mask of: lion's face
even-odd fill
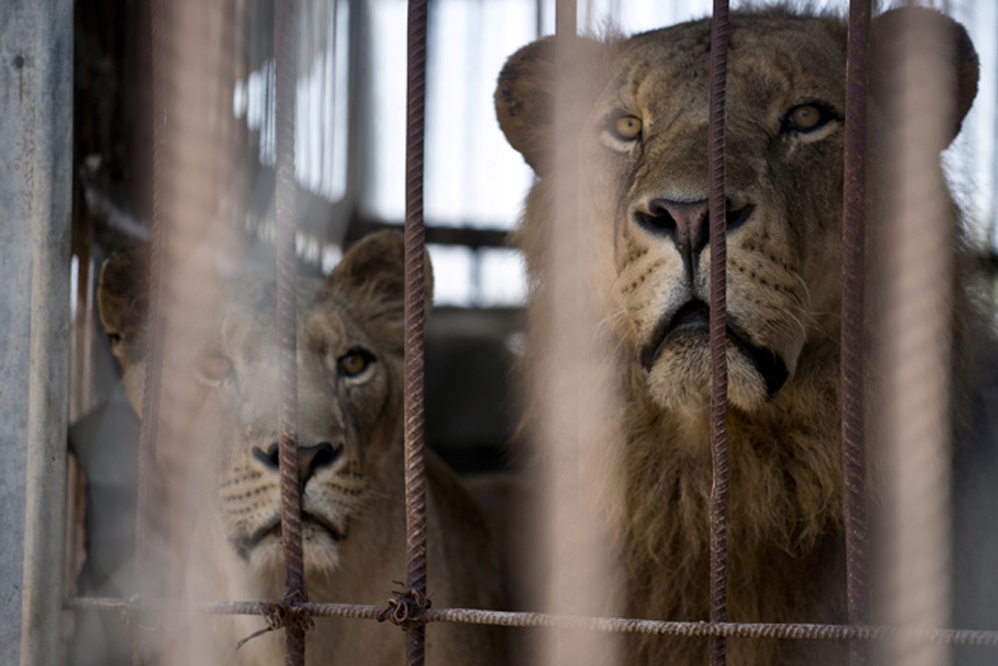
[[[837,19],[793,16],[782,10],[732,16],[729,44],[726,101],[727,349],[730,403],[748,412],[762,406],[792,380],[808,345],[837,339],[839,305],[845,97],[846,27]],[[580,223],[591,227],[610,269],[598,273],[610,307],[608,318],[643,375],[649,397],[665,408],[696,408],[706,404],[710,391],[709,316],[711,252],[707,208],[711,21],[703,20],[638,35],[618,43],[577,45],[591,65],[576,67],[601,83],[592,87],[589,111],[579,126]],[[509,60],[496,92],[497,114],[509,139],[542,176],[538,188],[551,187],[542,137],[552,135],[537,128],[550,120],[540,78],[552,76],[553,42],[543,41],[526,47]],[[539,233],[529,227],[548,223],[535,192],[528,204],[525,235]]]
[[[838,35],[804,22],[742,29],[736,20],[730,40],[727,107],[728,351],[731,402],[745,409],[756,407],[780,389],[795,367],[807,337],[826,332],[816,314],[837,310],[837,293],[826,286],[839,261],[838,239],[841,210],[845,46]],[[672,408],[705,401],[709,393],[710,363],[707,336],[710,262],[707,167],[710,21],[703,21],[638,36],[625,44],[583,131],[584,170],[592,178],[597,224],[613,229],[614,279],[610,294],[619,312],[619,333],[631,344],[648,376],[650,394]]]
[[[348,254],[327,281],[300,278],[298,284],[297,366],[298,370],[297,463],[302,499],[303,542],[306,570],[333,570],[339,565],[341,544],[350,538],[351,525],[363,512],[371,496],[383,486],[385,452],[400,444],[401,408],[402,246],[398,234],[381,234],[364,241]],[[275,284],[272,280],[244,279],[223,284],[216,316],[179,372],[193,393],[192,410],[183,436],[211,483],[226,538],[233,551],[253,568],[269,571],[282,566],[280,477],[278,461],[279,351]],[[116,256],[102,272],[101,314],[123,367],[133,406],[141,406],[141,397],[133,392],[142,383],[131,378],[145,365],[134,354],[135,339],[143,337],[141,330],[123,330],[129,319],[120,313],[122,278],[113,269],[125,259]]]

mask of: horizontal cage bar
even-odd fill
[[[797,640],[862,641],[894,640],[900,637],[916,642],[998,647],[998,631],[948,629],[928,630],[907,630],[881,625],[847,625],[796,623],[678,622],[620,618],[589,617],[528,612],[495,611],[475,609],[450,608],[426,610],[421,618],[427,622],[437,622],[490,625],[508,627],[546,627],[620,633],[639,633],[699,637],[750,638],[769,638]],[[269,607],[269,602],[194,602],[180,603],[156,599],[151,600],[91,597],[65,599],[62,608],[67,611],[114,611],[128,613],[146,610],[201,613],[215,615],[264,615]],[[382,606],[307,602],[298,605],[313,616],[379,620],[390,607]]]

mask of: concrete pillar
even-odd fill
[[[68,416],[69,292],[72,135],[72,68],[73,8],[70,0],[26,0],[0,3],[0,284],[0,458],[0,664],[59,665],[62,661],[62,592],[64,537],[66,428]]]

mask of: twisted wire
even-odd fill
[[[728,0],[714,0],[711,45],[710,121],[708,150],[710,179],[709,206],[711,262],[710,319],[709,333],[712,370],[710,413],[710,431],[713,481],[710,502],[710,615],[712,622],[725,622],[727,607],[727,566],[728,562],[726,512],[729,476],[725,421],[727,405],[726,318],[726,208],[724,162],[725,147],[724,134],[726,72],[728,29]],[[712,666],[724,666],[726,659],[726,645],[723,635],[712,636],[710,643],[710,662]]]
[[[152,96],[152,156],[151,237],[148,289],[147,355],[138,453],[135,531],[135,593],[140,594],[145,590],[147,575],[146,527],[149,519],[150,501],[150,487],[154,473],[153,467],[159,431],[164,339],[162,312],[165,241],[163,178],[164,157],[161,147],[164,137],[164,125],[166,102],[163,92],[163,18],[159,0],[149,0]],[[132,661],[134,666],[141,666],[143,662],[139,622],[133,629]]]
[[[424,357],[425,283],[424,268],[425,234],[423,219],[423,176],[427,0],[410,0],[408,8],[408,48],[406,166],[404,349],[404,434],[405,456],[407,587],[419,597],[426,597],[426,528],[423,389]],[[406,632],[405,663],[409,666],[420,666],[424,663],[425,645],[425,629],[421,625]]]
[[[548,627],[619,633],[636,633],[700,637],[722,636],[726,637],[800,640],[855,641],[884,641],[903,636],[914,642],[932,644],[969,645],[998,648],[998,631],[944,629],[928,630],[914,630],[882,625],[846,625],[791,623],[729,623],[662,621],[621,618],[577,616],[527,612],[515,612],[460,608],[426,609],[421,616],[422,621],[513,627]],[[189,611],[213,615],[267,615],[273,613],[273,602],[207,602],[199,601],[179,603],[175,600],[105,598],[69,598],[62,602],[65,611],[116,611],[127,614],[143,609]],[[297,605],[312,616],[373,620],[378,620],[395,609],[389,606],[306,602]]]
[[[913,642],[998,647],[998,632],[963,630],[906,630],[893,627],[869,625],[834,625],[795,623],[732,623],[661,621],[620,618],[609,618],[465,609],[432,609],[425,612],[424,619],[428,622],[454,622],[513,627],[554,627],[606,632],[656,634],[689,637],[709,637],[839,641],[846,640],[861,641],[890,640],[902,635]]]
[[[276,216],[277,274],[277,311],[278,321],[280,394],[279,419],[279,467],[282,502],[281,507],[281,529],[286,575],[285,601],[291,604],[307,601],[304,581],[301,527],[300,489],[297,462],[297,334],[295,250],[294,112],[295,100],[294,19],[294,0],[275,0],[274,51],[275,59]],[[305,623],[295,622],[285,626],[287,650],[285,663],[289,666],[301,666],[304,662]]]
[[[868,49],[870,16],[870,0],[851,0],[847,57],[843,224],[841,354],[841,428],[845,499],[844,503],[847,564],[847,592],[849,621],[853,624],[868,624],[870,617],[867,517],[865,490],[866,468],[864,434],[863,377],[864,278],[867,86],[869,67]],[[860,666],[867,662],[866,646],[853,641],[850,650],[850,664]]]

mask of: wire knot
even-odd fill
[[[128,626],[130,625],[132,616],[141,610],[142,606],[142,599],[140,593],[134,593],[127,599],[127,604],[120,609],[120,615],[123,622]]]
[[[268,626],[267,631],[278,630],[284,626],[287,613],[285,602],[282,600],[263,604],[262,614]]]
[[[307,608],[301,605],[306,601],[298,591],[289,591],[283,599],[266,603],[261,603],[261,613],[267,624],[266,628],[258,631],[239,641],[236,646],[236,651],[251,640],[266,633],[283,628],[298,627],[302,632],[314,629],[315,625],[312,617]]]
[[[413,587],[408,587],[402,590],[390,591],[391,596],[388,601],[388,605],[379,615],[377,619],[380,623],[388,620],[407,631],[426,624],[425,613],[431,606],[431,601],[429,597]],[[399,581],[392,581],[399,585],[404,585]]]

